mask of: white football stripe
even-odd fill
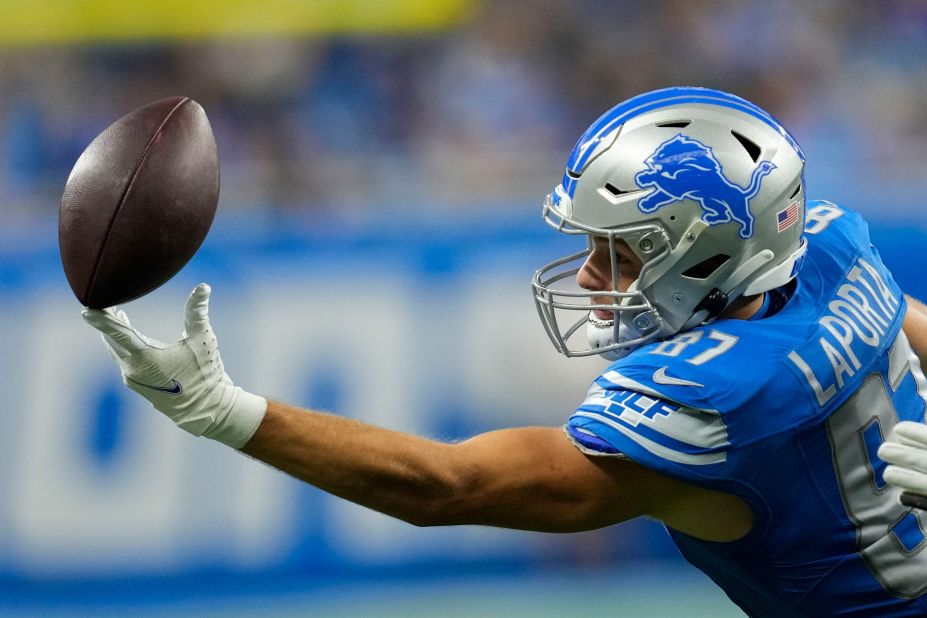
[[[601,414],[580,411],[574,415],[587,418],[604,424],[618,431],[636,443],[652,453],[664,459],[678,463],[692,465],[709,465],[726,461],[726,452],[695,454],[685,453],[668,448],[638,434],[619,423]]]

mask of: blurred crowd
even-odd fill
[[[927,3],[916,0],[768,0],[753,2],[734,0],[486,0],[450,31],[359,37],[348,36],[65,45],[0,49],[0,210],[6,224],[53,216],[70,167],[90,140],[120,115],[149,101],[175,95],[191,96],[205,107],[215,131],[222,161],[222,208],[301,211],[335,207],[347,216],[377,210],[426,212],[464,206],[483,209],[538,202],[559,179],[568,152],[585,127],[613,104],[638,92],[671,85],[702,85],[731,91],[763,105],[793,130],[809,156],[811,194],[822,188],[868,201],[884,198],[878,209],[911,214],[927,181]]]

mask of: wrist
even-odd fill
[[[226,395],[229,399],[223,414],[218,415],[214,422],[202,433],[203,436],[220,442],[236,449],[243,447],[252,437],[260,425],[266,413],[267,407],[267,402],[265,398],[248,392],[240,388],[229,385]]]
[[[256,432],[266,413],[267,403],[264,398],[246,391],[229,383],[217,385],[205,399],[195,400],[188,409],[174,410],[158,409],[173,419],[177,426],[195,436],[202,436],[215,440],[233,448],[238,449],[245,445]]]

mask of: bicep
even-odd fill
[[[580,452],[560,428],[529,427],[496,431],[480,435],[454,446],[451,454],[453,465],[459,472],[461,484],[450,510],[451,523],[488,525],[551,532],[579,531],[599,528],[652,512],[669,480],[627,459],[611,457],[591,457]]]

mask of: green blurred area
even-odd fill
[[[440,574],[410,580],[406,578],[366,579],[354,581],[280,578],[261,591],[247,585],[223,595],[206,595],[192,584],[185,594],[169,595],[140,591],[129,598],[99,594],[84,599],[48,599],[33,605],[26,604],[15,606],[15,615],[63,618],[77,615],[98,618],[136,617],[153,618],[249,618],[254,616],[336,618],[585,618],[601,617],[618,618],[742,618],[745,614],[702,574],[692,569],[680,569],[681,563],[674,561],[636,561],[605,569],[575,569],[478,575]]]
[[[13,46],[71,42],[246,37],[263,36],[400,33],[443,30],[458,24],[473,11],[475,0],[389,0],[264,0],[259,2],[245,0],[0,0],[0,46]]]

